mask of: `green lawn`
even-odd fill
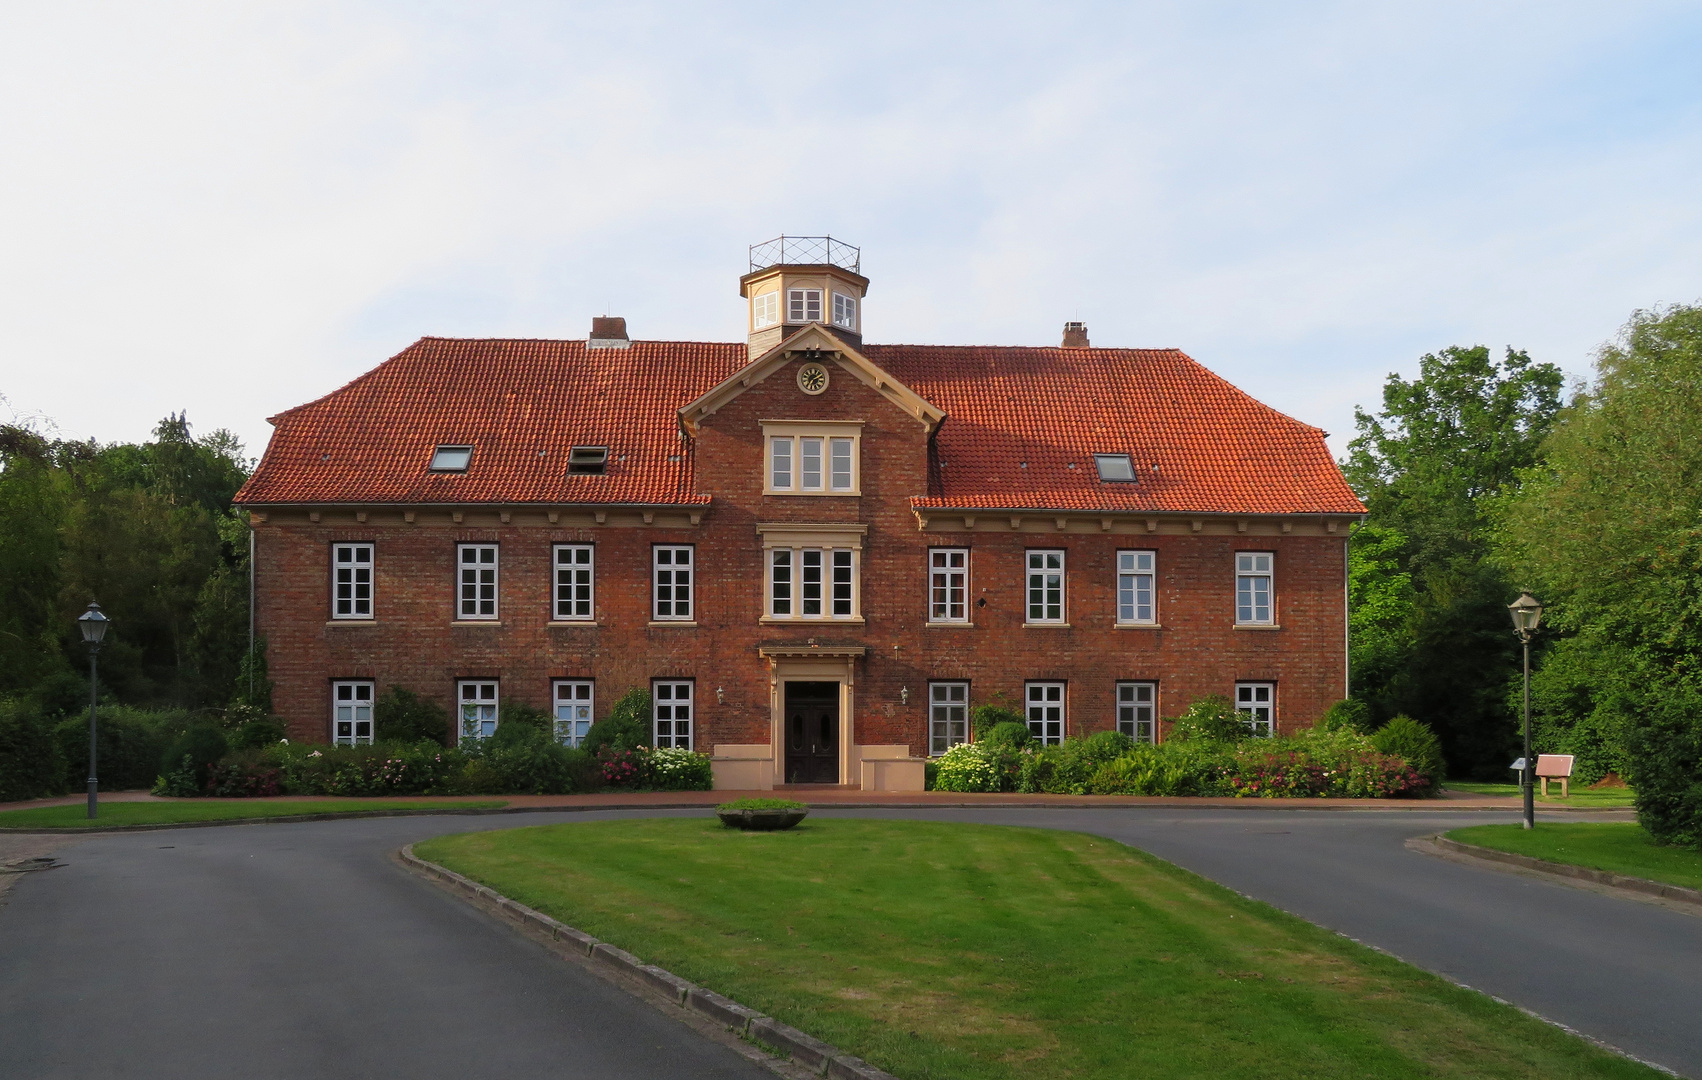
[[[1658,844],[1640,825],[1628,823],[1581,823],[1553,824],[1545,822],[1528,831],[1520,825],[1483,825],[1454,830],[1444,834],[1452,840],[1562,863],[1572,864],[1702,890],[1702,851]]]
[[[1229,891],[1142,852],[1097,837],[1060,831],[941,823],[814,819],[790,832],[743,833],[699,817],[558,825],[441,837],[416,845],[418,854],[908,1078],[1185,1077],[1189,1078],[1654,1077],[1656,1073],[1489,999]]]
[[[0,812],[0,828],[101,828],[123,825],[186,823],[328,813],[346,813],[381,810],[466,809],[505,807],[505,800],[447,802],[426,800],[341,799],[321,801],[271,801],[267,800],[206,802],[195,800],[160,802],[109,802],[100,804],[97,819],[89,820],[85,804],[33,808]]]
[[[1550,798],[1544,799],[1538,785],[1536,802],[1540,805],[1596,807],[1630,807],[1634,805],[1634,792],[1628,787],[1589,789],[1574,785],[1569,796],[1564,799],[1560,797],[1558,784],[1550,784]],[[1516,797],[1520,795],[1520,787],[1514,783],[1491,783],[1449,780],[1443,785],[1445,789],[1478,794]]]

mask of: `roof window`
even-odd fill
[[[465,472],[468,468],[474,447],[463,445],[437,445],[428,468],[432,471],[441,472]]]
[[[1094,454],[1099,477],[1102,482],[1133,483],[1136,479],[1130,454]]]
[[[571,447],[568,468],[568,475],[604,475],[609,450],[605,447],[582,447]]]

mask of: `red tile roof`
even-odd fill
[[[746,363],[745,344],[634,341],[630,349],[587,349],[583,341],[424,338],[377,368],[327,396],[273,417],[276,430],[257,471],[237,497],[239,503],[568,503],[704,505],[712,498],[694,487],[689,444],[678,435],[677,411]],[[915,507],[1277,514],[1356,514],[1363,511],[1330,456],[1321,431],[1267,408],[1176,350],[869,345],[862,350],[869,359],[949,414],[939,433],[935,488],[912,499]],[[574,445],[611,446],[607,476],[566,476],[567,451]],[[1140,480],[1134,484],[1101,484],[1092,453],[1130,453]],[[438,444],[474,445],[473,463],[465,474],[430,473],[426,464]]]

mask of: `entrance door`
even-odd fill
[[[787,682],[785,686],[785,774],[787,783],[837,784],[839,780],[839,684],[835,682]]]

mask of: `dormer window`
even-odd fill
[[[823,318],[823,293],[822,289],[795,288],[788,290],[788,307],[787,322],[795,324],[810,322],[821,322]]]
[[[1126,454],[1094,454],[1100,481],[1111,483],[1130,483],[1137,482],[1130,455]]]
[[[855,331],[857,318],[857,302],[855,298],[842,293],[834,292],[833,297],[833,321],[834,325]]]
[[[468,469],[473,448],[465,445],[438,445],[435,449],[429,465],[430,470],[436,472],[464,472]]]
[[[752,303],[753,329],[762,329],[779,323],[779,292],[767,292],[754,297]]]
[[[608,456],[608,449],[604,447],[593,447],[580,446],[571,448],[568,466],[568,475],[604,475]]]

